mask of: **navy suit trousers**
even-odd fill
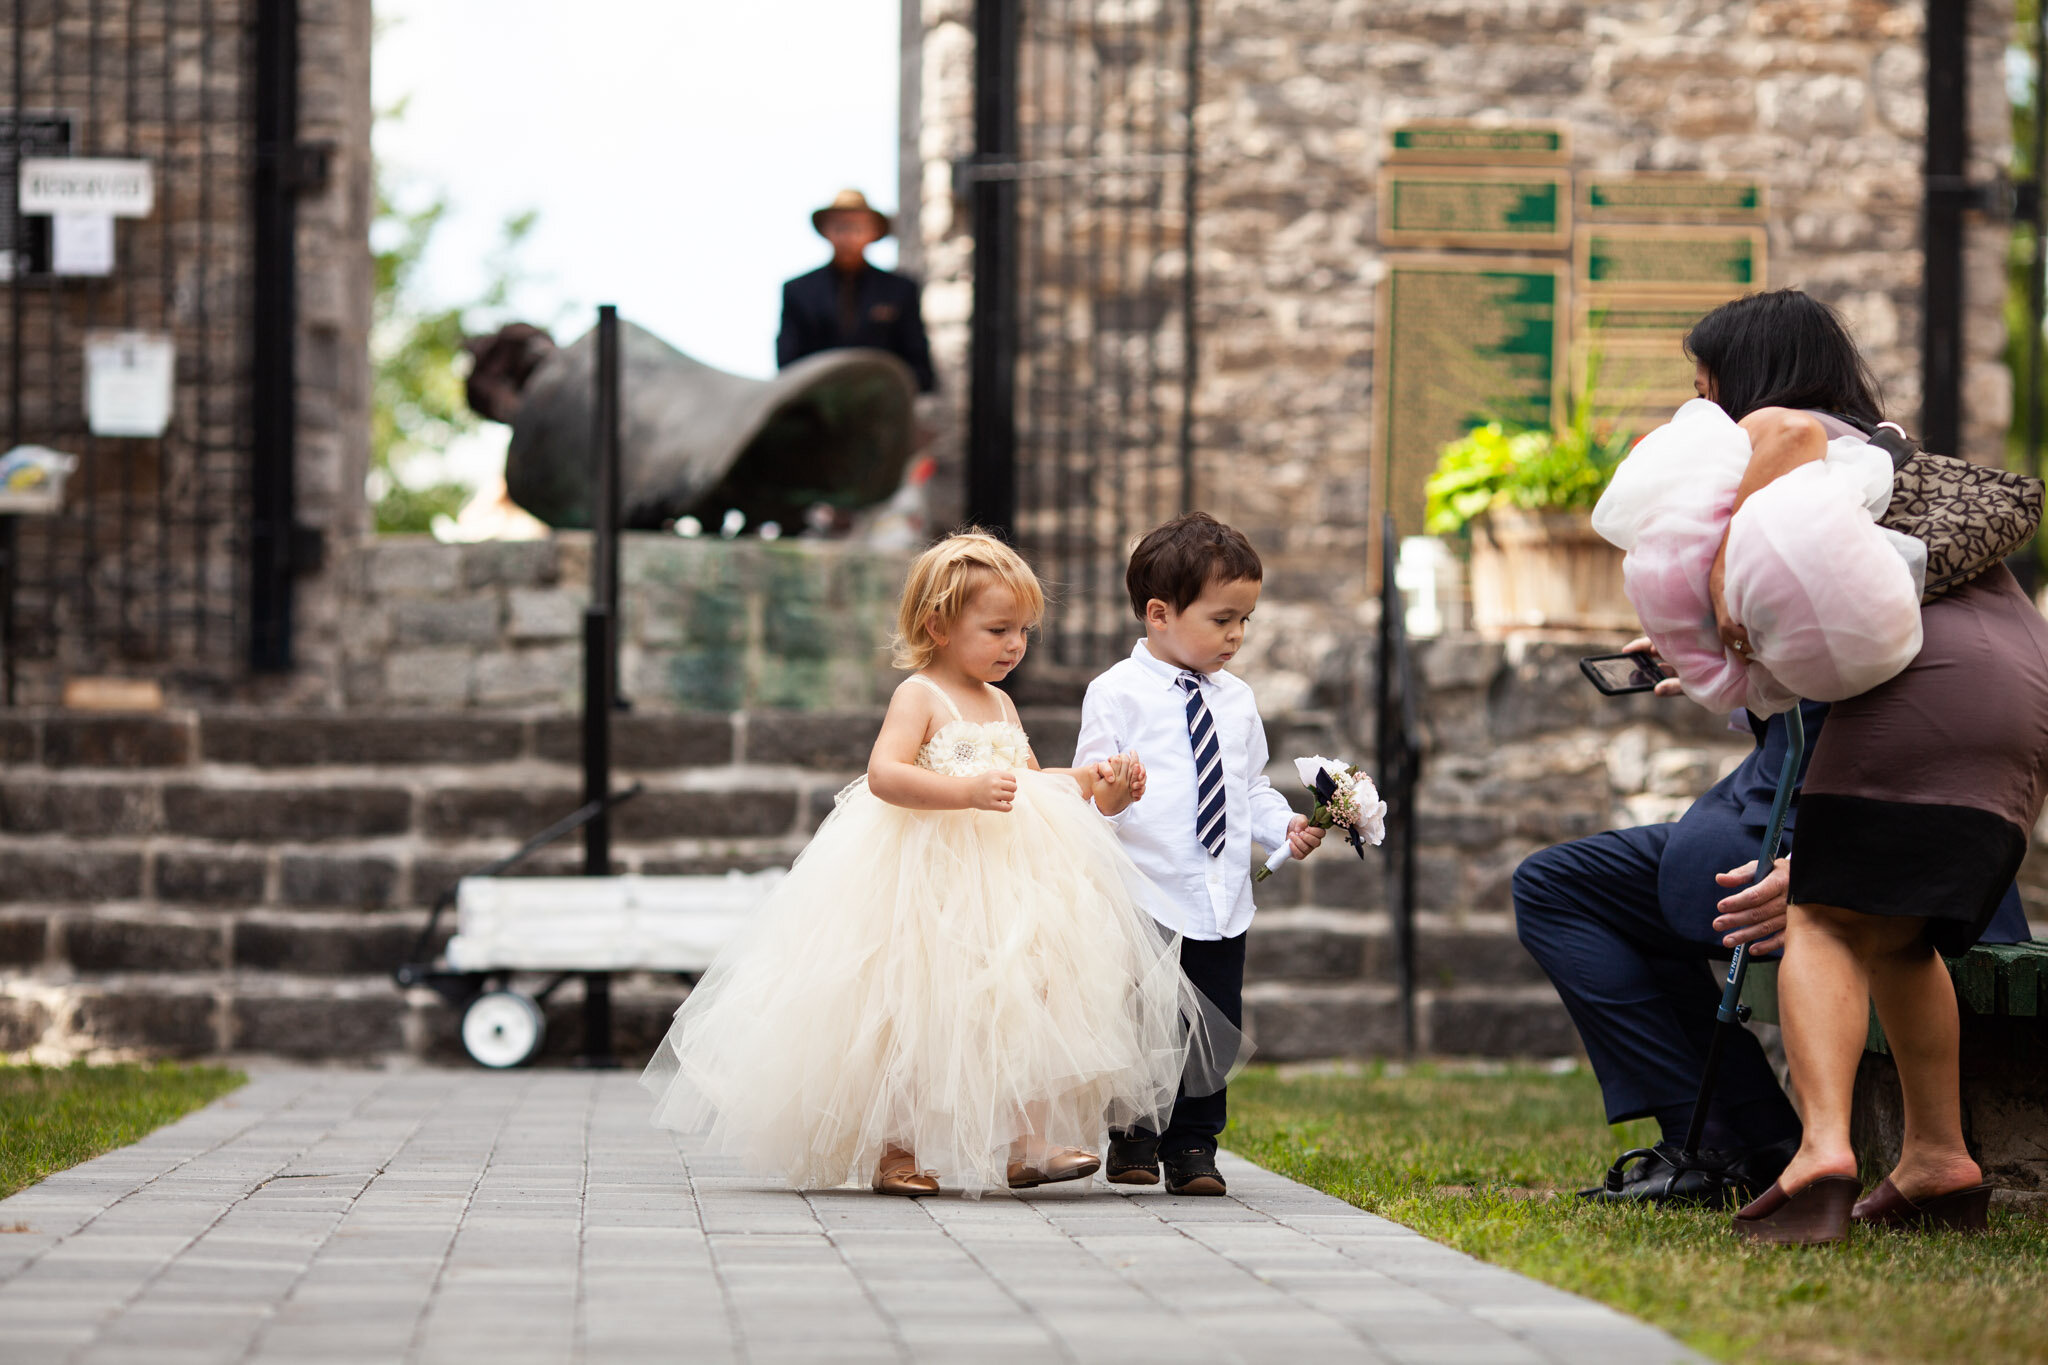
[[[1573,1019],[1600,1083],[1609,1122],[1680,1110],[1688,1113],[1698,1091],[1721,987],[1706,959],[1728,957],[1712,928],[1717,902],[1727,894],[1713,878],[1758,856],[1764,829],[1745,822],[1731,783],[1724,781],[1704,796],[1676,823],[1612,831],[1542,850],[1526,859],[1513,877],[1518,937],[1551,979]],[[1799,1123],[1758,1042],[1745,1029],[1731,1039],[1710,1115],[1706,1145],[1723,1148],[1762,1145],[1797,1135]],[[2018,941],[2029,936],[2016,891],[2010,889],[1984,941]]]

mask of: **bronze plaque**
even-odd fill
[[[1389,256],[1380,289],[1375,381],[1382,507],[1391,507],[1402,535],[1422,532],[1425,485],[1443,445],[1476,426],[1495,420],[1523,427],[1551,426],[1562,409],[1569,282],[1563,261],[1471,256]]]
[[[1582,173],[1579,179],[1578,212],[1586,222],[1734,222],[1763,221],[1767,206],[1766,188],[1760,180],[1740,178],[1729,179],[1681,173],[1614,175]]]
[[[1381,169],[1378,181],[1379,242],[1392,246],[1489,247],[1497,249],[1561,249],[1570,245],[1570,177],[1565,171],[1525,171],[1488,168],[1455,169],[1396,166]]]
[[[1681,294],[1712,297],[1717,301],[1763,288],[1766,268],[1765,232],[1761,227],[1635,226],[1586,226],[1578,229],[1574,255],[1579,285],[1601,294]]]
[[[1419,164],[1547,165],[1568,163],[1570,154],[1569,129],[1563,124],[1486,125],[1466,120],[1420,120],[1389,127],[1386,160]]]

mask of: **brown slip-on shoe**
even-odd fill
[[[1062,1147],[1048,1150],[1035,1163],[1013,1158],[1008,1164],[1008,1181],[1010,1189],[1027,1189],[1046,1184],[1063,1182],[1086,1178],[1100,1169],[1101,1161],[1097,1155],[1076,1148]]]
[[[1916,1200],[1905,1197],[1887,1177],[1868,1195],[1854,1205],[1851,1215],[1852,1221],[1899,1230],[1946,1229],[1965,1232],[1985,1232],[1988,1228],[1988,1209],[1992,1187],[1986,1183]]]
[[[915,1198],[938,1193],[940,1188],[935,1172],[917,1170],[914,1158],[907,1156],[878,1164],[872,1185],[874,1192]]]
[[[1850,1211],[1860,1190],[1860,1181],[1848,1176],[1821,1177],[1789,1196],[1776,1182],[1764,1194],[1735,1214],[1733,1231],[1744,1240],[1772,1245],[1817,1245],[1842,1241],[1848,1234]]]

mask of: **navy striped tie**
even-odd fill
[[[1221,856],[1226,836],[1225,803],[1219,741],[1213,719],[1202,697],[1200,675],[1185,670],[1176,680],[1188,694],[1186,712],[1196,775],[1197,810],[1195,823],[1197,838],[1212,857]]]

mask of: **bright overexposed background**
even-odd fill
[[[532,277],[513,300],[512,315],[550,328],[564,344],[587,330],[595,305],[604,302],[699,360],[751,377],[772,374],[781,281],[825,263],[827,250],[808,216],[843,186],[859,187],[884,211],[895,210],[900,0],[379,0],[372,89],[379,110],[404,102],[403,116],[380,119],[374,149],[403,205],[443,193],[450,208],[421,269],[420,292],[439,305],[466,304],[484,288],[483,264],[507,216],[532,208],[539,218],[518,259]],[[502,456],[503,428],[489,427],[451,460],[451,472],[473,476]],[[870,252],[878,266],[895,263],[893,239]]]

